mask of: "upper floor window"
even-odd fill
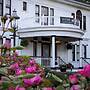
[[[86,30],[86,16],[83,16],[83,30]]]
[[[54,9],[52,8],[50,8],[50,17],[51,15],[50,20],[50,25],[54,25],[54,16],[53,18],[54,14]]]
[[[6,13],[10,15],[11,15],[11,0],[6,0],[5,3],[6,9]]]
[[[3,14],[3,0],[0,0],[0,16],[4,15]]]
[[[34,21],[39,22],[40,10],[40,9],[39,5],[35,5],[35,12],[36,20]]]
[[[27,9],[27,2],[23,2],[23,10],[26,11]]]
[[[79,10],[77,10],[76,15],[76,19],[80,21],[80,29],[82,29],[82,12]]]

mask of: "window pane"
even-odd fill
[[[5,3],[6,1],[6,7],[10,7],[10,0],[6,0]]]
[[[23,10],[26,11],[27,9],[27,2],[23,2]]]
[[[0,0],[0,3],[2,3],[2,0]]]
[[[40,8],[39,5],[35,5],[35,15],[36,17],[35,22],[39,23],[39,17],[40,13],[39,12]]]
[[[86,30],[86,16],[83,16],[83,30]]]
[[[54,25],[54,17],[50,17],[50,25]],[[50,8],[50,16],[54,16],[54,9],[52,8]]]
[[[2,16],[2,11],[3,7],[2,9],[2,4],[0,4],[0,16]]]
[[[39,5],[36,5],[35,8],[35,13],[38,13],[39,15]]]

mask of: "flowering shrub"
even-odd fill
[[[71,74],[68,75],[66,72],[61,73],[60,72],[58,76],[56,72],[55,73],[49,70],[47,70],[45,69],[35,62],[36,61],[30,58],[32,57],[22,56],[18,56],[17,52],[15,50],[17,49],[13,48],[10,48],[12,47],[8,44],[7,40],[4,45],[3,47],[2,45],[3,51],[1,51],[5,53],[1,54],[0,59],[0,90],[65,90],[65,88],[70,88],[67,90],[83,90],[81,89],[85,90],[88,85],[89,81],[88,83],[90,76],[90,65],[85,66],[83,69],[75,73]],[[11,50],[13,50],[13,53],[11,53]],[[63,75],[60,75],[61,74]]]

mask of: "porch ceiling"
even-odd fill
[[[32,42],[45,43],[51,43],[51,37],[53,36],[50,36],[46,37],[48,36],[44,37],[38,36],[40,37],[26,37],[28,38],[25,37],[24,39],[28,39],[28,41]],[[82,40],[82,38],[67,37],[66,36],[60,37],[56,36],[56,43],[68,42],[72,42]],[[44,38],[44,39],[43,40],[43,38]]]

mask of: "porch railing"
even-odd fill
[[[52,57],[48,57],[36,56],[31,56],[32,59],[35,59],[36,62],[43,66],[47,67],[51,67],[51,63]],[[66,64],[66,62],[64,62],[64,60],[60,57],[56,57],[55,62],[55,67],[59,67],[59,65],[64,64]]]
[[[82,66],[84,67],[86,65],[90,64],[90,58],[82,58]]]
[[[81,29],[80,28],[80,22],[78,20],[71,18],[73,17],[69,17],[55,16],[41,16],[37,17],[29,17],[21,19],[21,21],[19,22],[20,26],[20,27],[24,28],[28,28],[32,27],[30,28],[35,27],[43,27],[46,26],[44,27],[48,26],[61,27],[75,28]],[[20,23],[21,22],[21,25]]]

